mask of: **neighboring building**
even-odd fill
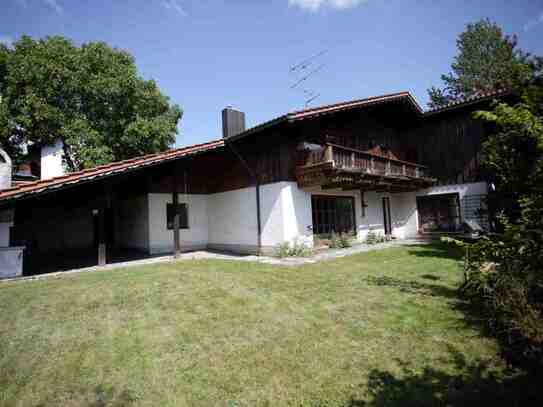
[[[20,185],[0,191],[0,208],[13,214],[9,238],[11,246],[25,246],[25,267],[29,274],[115,261],[139,253],[143,256],[173,252],[176,246],[183,251],[207,248],[242,253],[271,253],[279,243],[302,240],[312,245],[314,234],[327,235],[333,232],[351,232],[362,241],[370,229],[401,239],[424,233],[459,231],[464,220],[474,219],[486,227],[484,201],[487,185],[479,169],[481,143],[486,131],[483,123],[472,118],[472,112],[488,106],[493,99],[506,97],[505,92],[490,94],[425,113],[409,93],[405,92],[292,112],[245,131],[245,114],[230,108],[223,110],[223,139],[136,158]],[[175,207],[179,216],[179,232],[175,232]]]
[[[46,145],[41,145],[33,144],[26,147],[27,153],[23,161],[18,167],[15,177],[24,182],[30,180],[43,179],[41,180],[57,177],[64,174],[63,153],[63,142],[58,138],[54,143]]]

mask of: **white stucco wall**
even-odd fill
[[[145,194],[123,200],[118,202],[118,215],[116,231],[116,237],[117,245],[122,248],[139,249],[137,250],[149,251],[149,207],[147,195]]]
[[[209,239],[208,206],[208,195],[186,194],[178,194],[179,203],[183,203],[187,204],[189,229],[180,229],[180,244],[183,251],[188,250],[205,249]],[[168,253],[173,251],[173,231],[167,228],[167,204],[172,202],[172,195],[152,193],[148,195],[149,219],[149,250],[151,254]]]
[[[10,238],[10,229],[13,224],[11,223],[4,222],[0,222],[0,247],[7,247],[9,246]]]
[[[312,216],[311,201],[311,194],[303,190],[299,189],[295,182],[282,182],[281,187],[283,222],[283,233],[282,240],[292,242],[296,241],[304,243],[313,246]]]
[[[407,192],[405,193],[389,194],[390,198],[391,214],[393,226],[392,235],[395,237],[400,239],[416,237],[418,226],[418,216],[416,204],[416,192]]]
[[[255,187],[241,189],[208,195],[208,213],[209,235],[209,244],[218,248],[222,248],[222,245],[253,246],[257,246],[257,222],[256,218]],[[273,206],[273,203],[267,205]]]
[[[17,277],[21,276],[23,271],[24,249],[23,247],[2,247],[0,250],[0,279]]]
[[[310,194],[299,189],[295,182],[280,182],[260,186],[260,203],[263,252],[272,252],[278,244],[287,241],[292,242],[296,240],[311,245],[313,241],[311,229],[312,222],[311,213],[311,198]],[[257,244],[256,192],[254,187],[250,187],[211,195],[208,196],[209,242],[211,247],[237,251],[255,250]]]
[[[484,182],[478,182],[476,183],[472,183],[456,184],[437,186],[417,191],[416,196],[434,195],[438,194],[459,193],[460,199],[467,195],[481,195],[479,194],[487,195],[487,184]]]

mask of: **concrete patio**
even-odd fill
[[[291,257],[281,258],[269,256],[243,255],[228,254],[204,250],[184,253],[183,252],[177,260],[171,255],[134,260],[123,261],[102,266],[94,266],[67,270],[43,274],[6,279],[0,280],[0,282],[17,281],[29,281],[48,278],[58,278],[72,274],[99,271],[170,262],[181,262],[191,260],[208,260],[212,259],[219,260],[238,261],[253,262],[290,267],[321,262],[365,252],[379,250],[394,247],[427,244],[432,240],[424,239],[406,239],[404,240],[397,240],[371,245],[362,243],[354,244],[351,248],[337,249],[322,249],[315,252],[312,256],[306,257]]]

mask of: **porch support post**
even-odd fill
[[[325,148],[324,157],[326,162],[330,162],[333,161],[333,153],[332,146],[328,145]]]
[[[105,266],[107,261],[106,258],[106,233],[105,212],[105,208],[103,207],[98,210],[98,266]]]
[[[178,165],[174,164],[173,169],[173,174],[172,197],[172,201],[174,210],[173,227],[174,253],[174,258],[179,258],[180,254],[180,250],[179,219],[179,213],[178,206],[179,208],[178,189],[178,185],[177,166]]]
[[[105,266],[107,263],[107,253],[108,229],[106,223],[106,212],[111,209],[112,193],[112,187],[110,183],[106,181],[103,188],[103,194],[104,192],[102,203],[100,208],[98,211],[98,266]]]

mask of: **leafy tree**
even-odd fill
[[[506,193],[513,193],[522,194],[532,191],[540,180],[537,175],[543,154],[543,123],[540,117],[534,114],[530,106],[524,103],[520,103],[514,106],[510,106],[504,103],[499,103],[490,111],[480,111],[475,113],[475,117],[492,123],[496,130],[492,135],[487,138],[483,144],[483,160],[482,164],[494,178],[497,190]]]
[[[461,33],[457,41],[458,54],[451,65],[452,72],[441,76],[444,86],[443,88],[432,87],[428,91],[430,99],[429,108],[437,108],[458,100],[492,91],[515,88],[523,84],[533,76],[532,70],[535,68],[530,55],[518,49],[516,36],[510,36],[504,35],[500,27],[488,19],[484,19],[472,24],[468,24],[465,31]]]
[[[483,145],[483,164],[494,174],[498,193],[503,197],[512,196],[519,211],[503,212],[500,217],[502,232],[482,239],[474,244],[457,243],[467,247],[466,266],[466,280],[462,290],[482,314],[483,319],[491,330],[502,342],[504,354],[511,363],[536,371],[543,367],[543,151],[543,118],[537,114],[541,106],[526,102],[531,99],[525,95],[523,103],[512,106],[502,103],[495,105],[492,111],[478,112],[477,116],[493,124],[495,132]],[[542,94],[535,84],[529,87],[530,95]]]
[[[67,167],[72,171],[148,153],[165,150],[174,142],[178,123],[182,115],[180,107],[170,104],[169,99],[161,93],[154,81],[142,79],[138,74],[133,57],[127,52],[112,48],[103,42],[91,42],[78,47],[69,40],[58,36],[37,40],[24,36],[11,47],[0,46],[0,142],[3,148],[15,155],[24,144],[46,145],[59,138],[64,142],[64,157]]]

